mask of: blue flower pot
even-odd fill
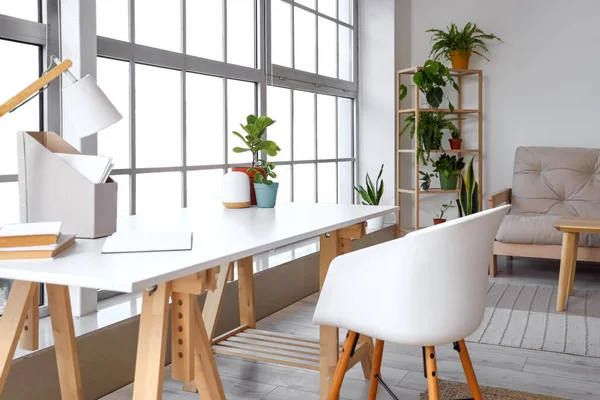
[[[254,183],[255,193],[256,191],[257,206],[260,208],[274,208],[276,203],[277,194],[279,183],[275,182],[270,185],[262,184],[264,183]]]

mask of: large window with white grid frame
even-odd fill
[[[48,30],[48,18],[54,18],[53,23],[58,20],[57,3],[52,1],[44,2],[38,0],[0,1],[0,49],[4,62],[0,63],[0,74],[3,78],[0,85],[0,105],[38,78],[42,73],[51,53],[57,49],[49,49],[51,41],[48,35],[56,32]],[[60,115],[59,97],[55,96],[58,86],[57,81],[44,95],[27,103],[13,112],[5,115],[0,119],[0,226],[10,223],[18,223],[20,218],[19,205],[17,150],[17,131],[58,130]],[[0,279],[0,315],[3,311],[12,281]],[[40,306],[44,306],[44,297],[43,286],[40,288]],[[41,310],[41,315],[47,315],[47,306]]]
[[[354,106],[356,97],[355,0],[300,1],[282,0],[186,0],[174,2],[147,0],[97,0],[98,82],[124,116],[123,121],[98,135],[98,153],[114,156],[116,164],[112,177],[120,184],[119,211],[121,215],[149,213],[182,206],[197,207],[218,197],[221,176],[231,167],[249,165],[247,154],[236,154],[231,150],[239,140],[231,134],[250,113],[267,114],[278,122],[266,132],[283,149],[275,159],[281,187],[278,201],[333,202],[352,202],[355,158]]]

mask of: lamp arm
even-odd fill
[[[0,106],[0,117],[1,117],[12,110],[20,104],[27,100],[31,96],[35,94],[44,87],[58,77],[72,66],[72,61],[67,59],[63,61],[43,75],[20,92]]]

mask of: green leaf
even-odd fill
[[[255,124],[257,117],[255,115],[251,114],[249,115],[248,115],[246,119],[248,125],[249,124]]]
[[[361,197],[364,201],[363,204],[368,205],[372,205],[372,202],[366,190],[360,185],[354,187],[355,191],[358,192]]]
[[[250,152],[251,150],[247,148],[235,147],[233,149],[234,154],[235,153],[239,153]]]
[[[367,192],[369,195],[370,200],[371,199],[373,205],[375,203],[376,199],[376,191],[372,181],[368,173],[367,172],[366,179],[367,188]]]
[[[384,192],[384,182],[382,181],[378,191],[377,194],[376,204],[374,205],[379,205],[380,202],[383,194]]]
[[[407,87],[403,84],[401,84],[400,87],[400,91],[399,100],[402,101],[407,95],[407,91],[408,93]]]
[[[423,85],[423,73],[422,71],[418,71],[413,77],[413,81],[417,87],[421,88]]]
[[[268,140],[264,141],[261,141],[255,148],[256,151],[265,151],[269,156],[273,157],[277,155],[278,151],[280,151],[281,150],[275,142]]]
[[[258,135],[260,132],[257,126],[253,124],[244,125],[240,124],[240,125],[244,131],[248,133],[248,135],[254,138],[254,137],[258,136]]]
[[[270,117],[266,116],[260,116],[262,117],[258,117],[258,118],[254,123],[258,128],[261,131],[274,124],[277,121],[272,120]]]
[[[439,106],[443,100],[443,91],[440,87],[436,87],[431,90],[432,91],[427,92],[426,97],[427,101],[431,106],[435,108]]]

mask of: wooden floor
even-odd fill
[[[477,376],[481,384],[555,396],[575,400],[600,398],[600,358],[593,358],[477,344],[468,345]],[[273,400],[317,400],[319,378],[316,372],[258,362],[253,362],[225,356],[217,356],[217,363],[228,400],[256,399]],[[426,390],[426,381],[423,376],[421,348],[389,344],[385,348],[382,373],[385,380],[401,400],[418,400],[420,392]],[[318,328],[312,325],[311,319],[318,295],[313,295],[262,320],[257,328],[318,338]],[[558,264],[554,262],[531,263],[523,260],[515,260],[500,269],[499,282],[519,282],[528,284],[557,285]],[[444,380],[465,381],[459,359],[452,345],[436,348],[439,378]],[[341,394],[342,399],[362,400],[367,398],[368,384],[362,377],[362,372],[359,364],[347,375]],[[170,367],[166,367],[164,400],[198,399],[197,395],[181,391],[181,383],[170,379]],[[600,290],[600,270],[583,265],[578,270],[576,286]],[[108,400],[131,399],[133,389],[130,385],[104,398]],[[378,398],[387,399],[391,398],[381,388]]]

